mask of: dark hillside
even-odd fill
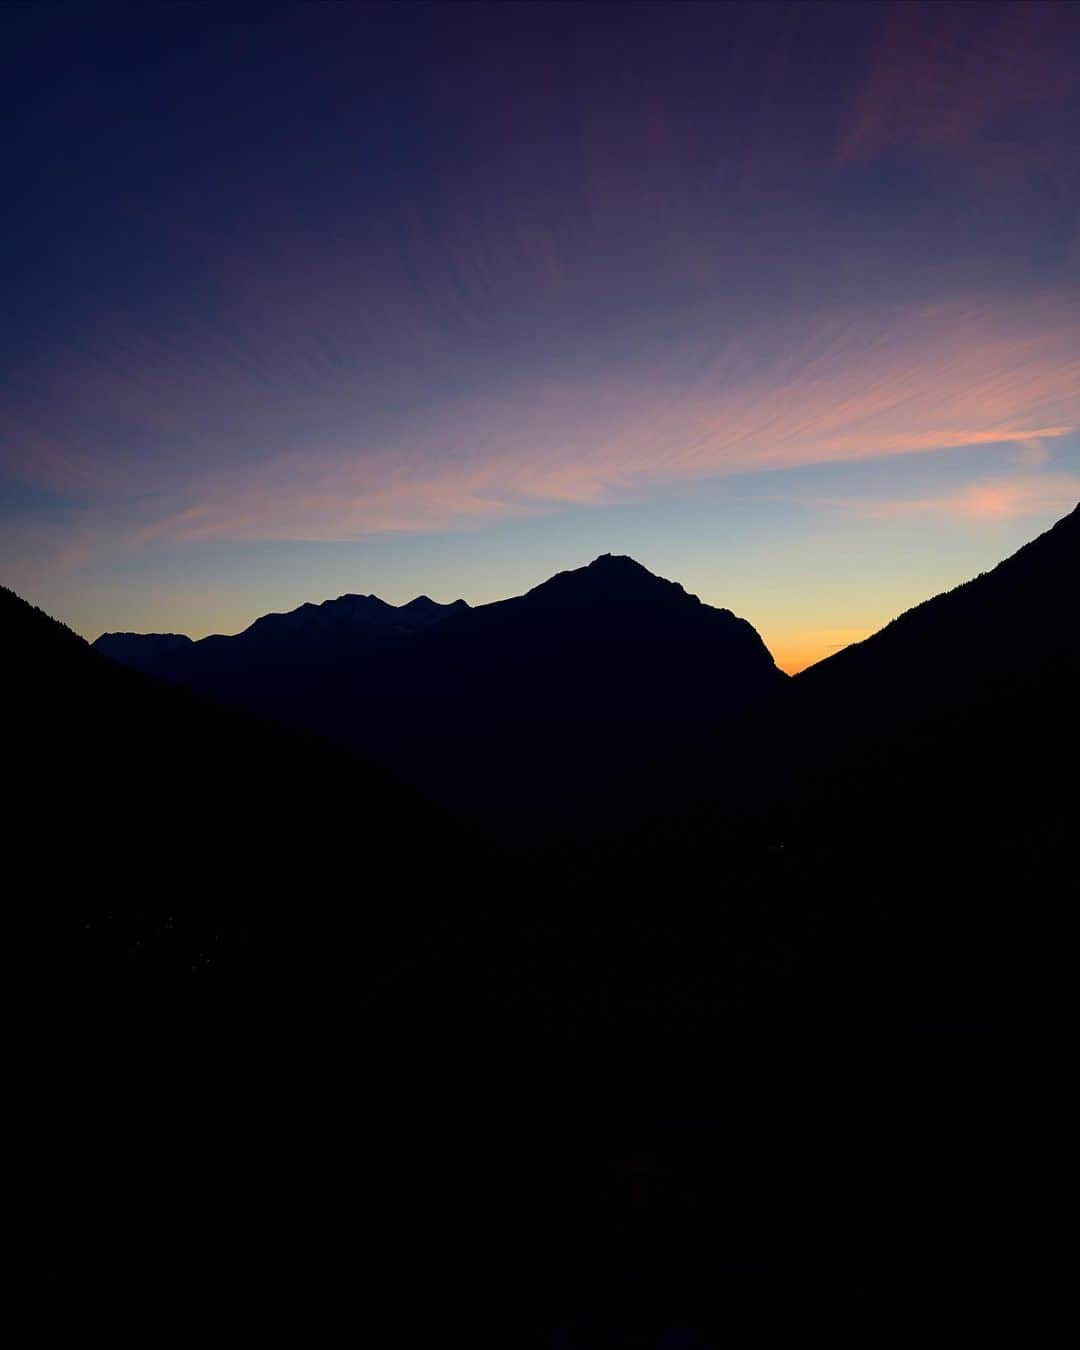
[[[1073,904],[1078,734],[1075,626],[1064,602],[1076,573],[1072,518],[993,573],[914,612],[856,650],[801,677],[621,799],[630,827],[520,851],[477,853],[417,799],[354,760],[104,663],[61,627],[5,596],[22,641],[23,838],[41,860],[38,892],[92,916],[45,947],[52,970],[49,1145],[58,1161],[62,1285],[69,1305],[112,1317],[123,1296],[113,1270],[136,1271],[132,1318],[156,1327],[162,1306],[181,1306],[192,1320],[322,1335],[346,1314],[385,1345],[514,1344],[619,1345],[681,1325],[706,1345],[812,1328],[865,1337],[889,1326],[1032,1327],[1041,1313],[1037,1268],[1048,1256],[1029,1197],[1057,1184],[1048,1084],[1061,1054],[1068,925]],[[473,625],[497,622],[507,663],[539,661],[533,616],[515,653],[509,621],[468,610],[441,628],[466,669]],[[1022,621],[1044,607],[1019,644],[993,641],[995,612]],[[89,875],[109,884],[109,909],[82,900]],[[941,679],[915,679],[935,650]],[[113,1170],[83,1169],[88,1146]]]
[[[341,1066],[363,1063],[389,1029],[365,1023],[361,1010],[405,966],[419,974],[479,904],[477,853],[421,797],[346,753],[214,705],[195,694],[114,665],[57,622],[4,589],[0,598],[10,720],[4,764],[14,787],[6,839],[8,901],[32,926],[31,1126],[41,1170],[41,1209],[53,1312],[65,1325],[108,1326],[121,1338],[157,1338],[241,1312],[263,1282],[288,1275],[280,1315],[292,1318],[338,1238],[326,1219],[300,1250],[294,1235],[311,1227],[321,1209],[301,1179],[343,1153],[330,1113],[349,1089]]]

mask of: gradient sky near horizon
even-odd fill
[[[793,671],[874,630],[911,604],[989,568],[1080,500],[1080,7],[1077,3],[857,3],[7,6],[2,77],[9,129],[0,378],[0,580],[90,638],[108,630],[237,632],[260,614],[347,592],[481,602],[512,594],[603,552],[625,553],[754,622],[783,667]]]

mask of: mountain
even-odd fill
[[[617,815],[633,808],[651,811],[649,781],[662,780],[669,813],[681,820],[694,810],[728,818],[757,817],[788,802],[805,804],[848,775],[876,766],[885,775],[926,739],[959,773],[971,759],[946,754],[949,736],[986,737],[987,752],[1007,732],[1023,739],[1022,723],[1060,709],[1063,733],[1074,725],[1071,691],[1080,658],[1080,627],[1075,618],[1075,596],[1080,589],[1080,510],[1079,506],[1050,529],[988,572],[906,611],[875,634],[832,655],[788,680],[775,697],[742,716],[718,716],[694,741],[656,759],[628,779],[613,808]],[[714,767],[722,758],[727,773],[718,777]],[[1046,747],[1034,743],[1031,754],[1044,754]],[[1009,761],[1002,747],[1000,774]]]
[[[934,932],[940,990],[988,1009],[997,1005],[996,962],[1005,960],[1018,981],[1022,961],[1048,968],[1049,951],[1038,951],[1015,931],[1018,905],[1050,921],[1057,901],[1072,885],[1071,844],[1078,803],[1074,766],[1080,748],[1080,506],[1053,527],[983,575],[908,611],[872,637],[810,668],[792,682],[791,699],[776,723],[793,759],[785,782],[787,816],[824,833],[843,821],[844,867],[864,869],[897,919],[894,938],[925,944],[927,921]]]
[[[358,728],[433,734],[448,774],[507,760],[542,766],[548,736],[558,783],[584,774],[598,743],[584,733],[612,699],[627,755],[650,745],[640,725],[673,729],[648,700],[722,686],[755,691],[725,720],[701,694],[689,748],[653,760],[615,800],[623,828],[590,840],[599,810],[576,837],[482,853],[415,795],[353,756],[178,687],[122,669],[7,593],[0,606],[10,670],[18,807],[7,850],[24,863],[14,902],[66,916],[46,944],[40,1089],[48,1213],[79,1326],[133,1319],[142,1333],[169,1317],[313,1335],[349,1319],[378,1344],[442,1345],[450,1332],[474,1345],[624,1344],[669,1332],[704,1345],[815,1326],[871,1340],[887,1324],[1029,1327],[1044,1302],[1027,1266],[1048,1268],[1043,1219],[1025,1203],[1062,1183],[1047,1092],[1071,1050],[1056,996],[1071,988],[1077,753],[1076,513],[1012,559],[794,681],[776,677],[752,630],[625,560],[605,558],[501,604],[461,610],[316,684],[293,674],[271,693],[320,691],[336,720],[360,703]],[[715,674],[696,680],[696,652]]]
[[[469,606],[462,600],[440,605],[423,595],[397,608],[372,595],[347,594],[317,605],[308,603],[288,612],[264,615],[235,637],[212,636],[195,642],[185,635],[104,632],[92,645],[99,652],[122,665],[184,680],[192,678],[194,672],[213,670],[220,675],[229,670],[238,671],[278,659],[305,664],[355,658],[371,648],[380,648],[404,641]]]
[[[618,1272],[626,1185],[603,1200],[606,1172],[636,1150],[641,1121],[669,1116],[672,1091],[690,1098],[690,1114],[714,1094],[704,1064],[726,1037],[726,1088],[739,1081],[746,1109],[724,1106],[724,1133],[764,1163],[779,1149],[769,1117],[803,1079],[781,1070],[799,1055],[775,1024],[798,1002],[799,1046],[817,1030],[797,978],[771,974],[753,915],[719,945],[703,941],[681,898],[665,897],[653,932],[628,911],[614,927],[607,888],[571,917],[572,875],[532,869],[524,856],[483,850],[393,778],[348,753],[113,662],[8,591],[0,594],[11,717],[5,764],[19,790],[7,838],[12,905],[31,910],[44,930],[32,976],[33,1124],[50,1246],[50,1305],[83,1326],[108,1325],[135,1340],[149,1328],[207,1323],[311,1333],[347,1318],[379,1344],[442,1345],[449,1324],[475,1344],[525,1343],[565,1315],[598,1242]],[[783,1220],[785,1202],[748,1190],[725,1211]],[[665,607],[700,608],[680,591],[631,572]],[[678,1232],[658,1255],[665,1280],[688,1249],[682,1212]],[[508,612],[560,613],[547,589]],[[453,649],[458,677],[477,650],[466,633]],[[571,643],[554,624],[549,654],[565,664]],[[616,598],[601,569],[585,578],[607,605]],[[704,623],[739,633],[738,621],[706,610]],[[531,654],[507,642],[505,669]],[[746,1300],[736,1274],[724,1310]],[[706,1262],[697,1283],[716,1282]]]
[[[5,915],[19,955],[29,1153],[45,1221],[49,1286],[45,1313],[56,1327],[108,1325],[133,1345],[146,1333],[223,1316],[262,1326],[267,1310],[297,1328],[309,1317],[328,1266],[346,1249],[371,1263],[360,1322],[377,1328],[380,1297],[398,1309],[413,1268],[393,1237],[393,1205],[370,1186],[347,1245],[318,1197],[341,1193],[351,1153],[371,1137],[377,1104],[400,1099],[394,1059],[416,1047],[377,1014],[381,989],[409,977],[411,992],[429,990],[422,1016],[436,1023],[449,981],[429,972],[453,959],[487,893],[485,856],[418,794],[345,752],[109,661],[69,629],[0,587],[5,698]],[[364,1289],[364,1273],[352,1272],[347,1286]]]
[[[187,979],[191,965],[211,953],[215,967],[244,959],[244,934],[256,927],[266,936],[289,923],[300,896],[312,915],[340,883],[340,863],[325,841],[344,837],[365,859],[363,878],[350,879],[349,923],[383,922],[370,906],[370,895],[389,889],[408,894],[398,860],[420,834],[447,857],[453,857],[456,837],[448,822],[422,798],[380,768],[336,748],[205,699],[192,691],[117,665],[65,627],[1,587],[0,619],[11,720],[5,745],[7,770],[19,790],[12,827],[22,849],[39,857],[46,916],[66,933],[96,933],[113,952],[117,972],[152,971],[152,980]],[[161,635],[118,647],[175,655],[191,643]],[[416,882],[423,889],[423,867],[416,868]]]
[[[310,640],[318,635],[333,634],[376,635],[385,640],[421,631],[468,607],[463,600],[439,605],[424,594],[400,607],[391,606],[374,595],[347,594],[318,605],[307,603],[290,612],[263,616],[237,637],[247,643],[267,641],[288,634],[301,635]]]
[[[1032,673],[1059,662],[1075,660],[1080,646],[1080,628],[1075,617],[1076,597],[1080,592],[1080,504],[1069,515],[991,570],[902,614],[876,634],[829,657],[798,675],[796,683],[801,698],[887,702],[891,716],[908,715],[958,697],[969,697],[973,689],[991,683],[1028,680]]]
[[[1023,1092],[1010,1046],[1025,1045],[1032,1062],[1057,1055],[1072,977],[1064,939],[1076,903],[1075,840],[1080,801],[1075,765],[1080,759],[1080,519],[1079,508],[992,570],[907,612],[873,636],[794,677],[776,698],[741,717],[725,719],[680,752],[659,758],[626,780],[614,802],[598,803],[595,814],[613,823],[605,843],[574,854],[580,896],[606,888],[624,898],[660,893],[705,895],[817,914],[837,968],[846,970],[843,1019],[870,1059],[903,1053],[942,1094],[959,1061],[981,1067],[965,1084],[957,1109],[993,1122],[997,1147],[1006,1148],[1009,1092]],[[877,1200],[917,1227],[913,1206],[941,1204],[931,1191],[964,1176],[969,1214],[986,1216],[986,1234],[1010,1251],[1007,1238],[985,1212],[1001,1199],[985,1189],[962,1152],[946,1161],[924,1155],[898,1172],[897,1191],[884,1186]],[[877,1084],[899,1121],[913,1108]],[[934,1256],[943,1273],[951,1259],[944,1230]],[[974,1251],[991,1263],[982,1238],[966,1229]],[[874,1147],[870,1135],[856,1146],[870,1168]]]
[[[192,645],[192,641],[188,636],[180,634],[140,634],[128,632],[114,632],[101,635],[93,645],[98,652],[121,665],[152,674],[167,674],[175,654],[181,649]]]
[[[693,733],[722,709],[741,710],[787,683],[753,627],[727,610],[714,608],[628,558],[605,555],[584,568],[563,572],[516,598],[471,608],[463,600],[440,606],[424,595],[397,609],[372,596],[350,596],[259,619],[240,635],[165,647],[148,635],[144,657],[130,638],[104,634],[94,646],[115,659],[146,667],[214,696],[371,756],[446,804],[461,808],[534,810],[614,775],[628,765]]]
[[[967,830],[988,861],[1014,841],[1009,866],[1024,854],[1046,879],[1061,862],[1050,836],[1064,827],[1074,797],[1066,768],[1080,728],[1080,632],[1075,599],[1080,590],[1080,506],[1039,537],[988,572],[905,613],[871,637],[813,666],[792,681],[791,700],[775,724],[790,750],[786,790],[806,800],[815,793],[827,801],[851,800],[872,783],[877,819],[864,823],[870,839],[881,838],[883,813],[918,830],[923,851],[935,844],[944,859],[956,859],[949,829]],[[972,857],[966,865],[974,873],[982,870],[982,859]]]
[[[818,1181],[790,1219],[806,1271],[818,1260],[843,1275],[861,1324],[872,1326],[902,1307],[920,1321],[956,1316],[1026,1326],[1057,1256],[1038,1198],[1058,1187],[1072,1156],[1056,1085],[1071,1049],[1073,958],[1080,730],[1080,509],[1075,511],[988,573],[913,609],[872,637],[794,678],[770,702],[713,726],[680,752],[659,757],[594,804],[587,832],[606,820],[608,835],[591,844],[582,829],[551,865],[547,886],[561,895],[563,919],[549,924],[552,955],[567,944],[578,916],[606,902],[608,933],[638,925],[654,942],[654,962],[621,954],[639,986],[654,981],[672,927],[683,937],[679,965],[687,989],[699,978],[716,1000],[736,989],[746,968],[754,1028],[768,1025],[770,999],[791,1038],[814,1015],[832,1027],[820,1033],[802,1104],[814,1119],[798,1128]],[[780,1060],[781,1036],[770,1046],[744,1024],[734,1041]],[[732,1049],[714,1020],[720,1081]],[[818,995],[790,1000],[799,978]],[[819,1298],[829,1284],[820,1271],[809,1277]],[[737,1154],[753,1158],[753,1145],[740,1133]]]

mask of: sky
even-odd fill
[[[0,580],[91,639],[103,631],[238,632],[260,614],[349,592],[483,602],[514,594],[605,552],[624,553],[753,622],[783,668],[793,672],[876,629],[910,605],[989,568],[1080,500],[1080,11],[1077,3],[669,3],[659,4],[7,5],[0,71],[10,145],[4,163],[4,322],[0,331]]]

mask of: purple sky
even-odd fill
[[[873,629],[913,602],[985,568],[1072,507],[1080,496],[1080,4],[851,4],[32,6],[9,14],[3,82],[17,131],[8,193],[0,447],[0,565],[3,581],[92,637],[104,629],[236,631],[260,613],[348,591],[492,600],[605,551],[624,552],[752,620],[789,670]]]

